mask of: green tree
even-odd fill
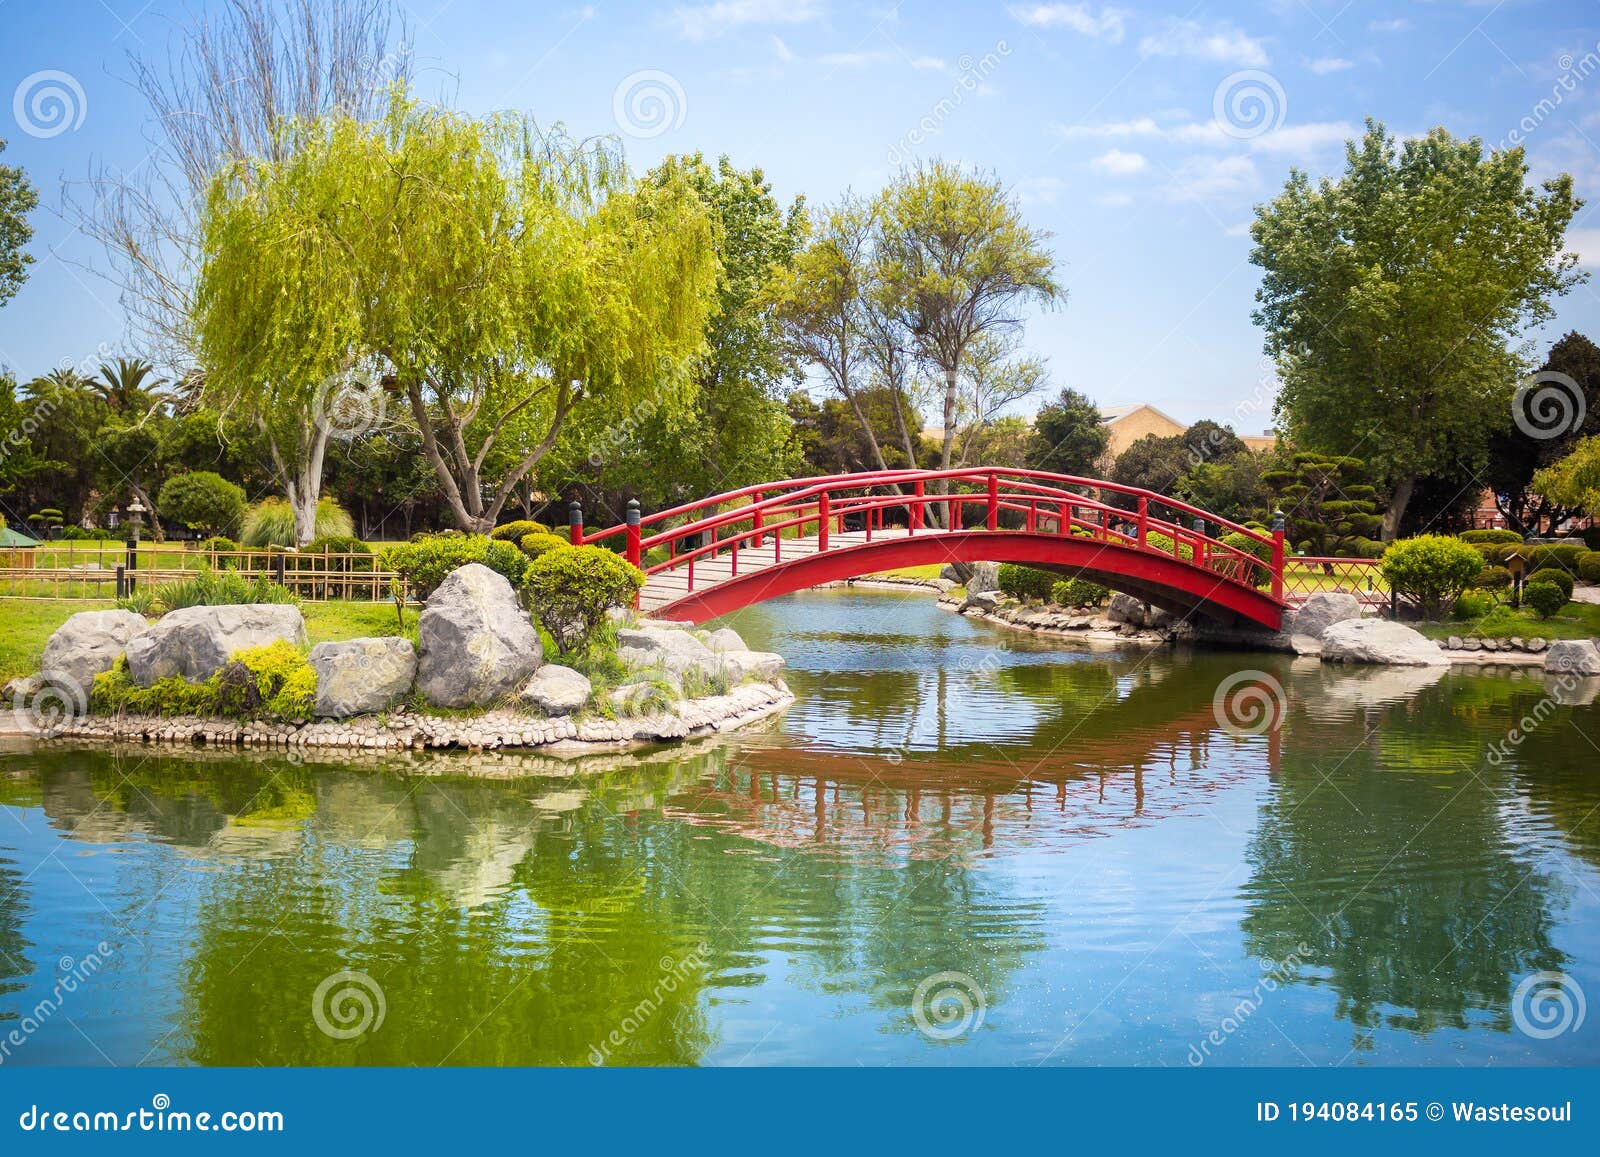
[[[1050,305],[1065,297],[1054,279],[1054,259],[1046,247],[1050,235],[1027,226],[1017,202],[997,180],[938,160],[903,172],[880,196],[876,209],[874,292],[887,317],[912,338],[917,355],[943,377],[941,469],[950,469],[955,454],[962,364],[974,342],[985,334],[1010,332],[1021,326],[1020,309],[1031,303]]]
[[[25,249],[33,233],[26,216],[37,207],[37,191],[19,167],[0,164],[0,306],[4,305],[21,287],[33,258]],[[7,142],[0,138],[0,153],[4,152]]]
[[[1029,468],[1077,476],[1093,476],[1109,442],[1109,434],[1101,418],[1099,407],[1084,394],[1071,388],[1063,388],[1056,399],[1041,406],[1035,418],[1033,435],[1027,446],[1026,464]]]
[[[112,413],[133,421],[141,420],[166,401],[165,380],[156,376],[155,368],[147,361],[138,358],[120,357],[99,366],[99,377],[94,384],[100,396]]]
[[[1372,538],[1383,526],[1383,519],[1377,512],[1376,489],[1370,482],[1367,464],[1360,459],[1346,456],[1332,457],[1306,451],[1294,453],[1287,467],[1265,471],[1260,478],[1272,493],[1275,504],[1285,512],[1287,540],[1299,551],[1313,556],[1376,555]]]
[[[1282,194],[1258,210],[1251,259],[1264,270],[1256,314],[1282,381],[1276,412],[1298,446],[1342,454],[1358,452],[1371,463],[1388,495],[1383,538],[1393,539],[1419,478],[1460,461],[1470,468],[1482,467],[1491,434],[1507,425],[1515,382],[1527,367],[1515,346],[1526,329],[1552,317],[1551,300],[1584,278],[1575,268],[1577,256],[1562,252],[1564,231],[1581,204],[1566,174],[1530,189],[1523,150],[1485,152],[1479,139],[1460,141],[1441,128],[1399,145],[1382,125],[1369,121],[1363,140],[1347,144],[1345,175],[1313,185],[1305,173],[1294,170]]]
[[[1578,441],[1566,457],[1556,463],[1537,472],[1531,485],[1536,493],[1551,503],[1579,510],[1591,515],[1600,514],[1600,435],[1593,435]]]
[[[1600,347],[1576,332],[1570,332],[1554,344],[1535,378],[1516,400],[1523,418],[1492,437],[1484,477],[1494,494],[1497,507],[1512,529],[1526,535],[1553,532],[1576,513],[1578,508],[1553,501],[1533,487],[1534,474],[1566,457],[1581,438],[1600,433]],[[1548,415],[1537,410],[1544,405],[1552,407]],[[1557,375],[1570,379],[1571,387]]]
[[[180,523],[204,537],[236,534],[247,507],[243,489],[213,472],[196,471],[174,475],[160,489],[157,507],[161,517]]]

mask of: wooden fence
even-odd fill
[[[264,578],[284,585],[300,597],[316,601],[332,599],[387,600],[390,596],[390,586],[397,573],[379,568],[376,554],[323,552],[313,553],[250,550],[220,551],[176,548],[169,544],[141,544],[136,553],[121,543],[74,543],[40,546],[28,567],[0,567],[0,595],[14,597],[114,600],[129,591],[192,578],[203,569],[236,571],[245,580]]]

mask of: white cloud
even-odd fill
[[[1147,117],[1130,121],[1095,124],[1061,125],[1053,126],[1052,131],[1065,139],[1096,138],[1114,138],[1144,136],[1161,136],[1164,130],[1154,120]]]
[[[912,68],[921,71],[943,71],[946,67],[946,63],[942,58],[931,56],[918,56],[910,60]]]
[[[1162,140],[1185,145],[1199,145],[1218,148],[1245,148],[1252,152],[1305,158],[1326,150],[1342,147],[1345,141],[1362,135],[1360,127],[1346,121],[1316,122],[1284,125],[1253,138],[1243,139],[1226,131],[1215,120],[1162,123],[1149,117],[1129,121],[1054,126],[1051,131],[1065,139],[1124,140]]]
[[[715,38],[737,28],[764,25],[788,25],[808,23],[822,18],[822,10],[818,0],[719,0],[709,4],[676,7],[671,13],[670,20],[684,38],[697,41]]]
[[[789,62],[795,60],[795,55],[783,39],[775,33],[771,38],[772,45],[775,53],[780,61]]]
[[[1379,19],[1370,21],[1368,25],[1369,31],[1381,33],[1392,33],[1402,31],[1410,27],[1410,22],[1404,18],[1394,18],[1392,19]]]
[[[1221,24],[1207,31],[1197,20],[1169,19],[1160,34],[1143,37],[1138,49],[1143,56],[1188,57],[1207,61],[1251,67],[1265,67],[1269,62],[1269,58],[1261,41],[1228,24]]]
[[[1065,187],[1065,182],[1056,177],[1037,177],[1026,179],[1017,183],[1014,191],[1024,206],[1055,203],[1060,193]]]
[[[1132,204],[1134,198],[1128,193],[1107,193],[1098,195],[1093,199],[1095,204],[1107,208],[1121,208]]]
[[[1251,191],[1258,185],[1258,173],[1254,161],[1248,156],[1233,155],[1222,157],[1191,157],[1178,167],[1167,190],[1169,197],[1176,201],[1190,201]]]
[[[1315,75],[1326,75],[1354,68],[1354,62],[1348,59],[1339,57],[1325,57],[1309,61],[1307,66]]]
[[[1118,176],[1134,175],[1148,169],[1150,162],[1142,155],[1135,152],[1127,152],[1114,148],[1091,160],[1091,167],[1101,173]]]
[[[1097,17],[1089,3],[1042,3],[1027,6],[1015,5],[1008,9],[1012,16],[1023,24],[1040,29],[1053,29],[1062,28],[1111,43],[1119,43],[1124,39],[1126,11],[1111,7],[1103,7]]]

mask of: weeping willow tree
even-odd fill
[[[390,393],[404,400],[447,504],[461,529],[486,530],[577,411],[599,408],[623,418],[633,408],[679,403],[695,388],[688,367],[704,346],[717,275],[710,220],[693,191],[682,179],[633,182],[612,145],[577,142],[512,113],[480,120],[418,103],[398,91],[382,124],[331,116],[293,127],[300,138],[286,161],[237,164],[215,183],[210,200],[198,312],[211,389],[225,405],[247,406],[260,415],[287,495],[310,533],[328,435],[330,382],[346,383],[354,374],[372,385],[359,394],[369,417],[383,411]]]

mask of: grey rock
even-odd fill
[[[1462,637],[1453,635],[1448,637],[1446,644],[1446,648],[1450,650],[1461,650],[1463,643]]]
[[[87,694],[96,675],[110,670],[131,640],[149,630],[151,625],[140,615],[129,610],[101,610],[76,613],[71,616],[52,634],[44,649],[40,674],[45,682],[55,685],[75,686]]]
[[[401,637],[367,637],[320,643],[311,650],[309,662],[316,672],[318,681],[314,715],[319,718],[341,718],[384,711],[404,700],[413,685],[418,667],[415,649],[409,640]]]
[[[971,563],[972,573],[965,585],[969,595],[999,590],[998,575],[999,564],[992,562]]]
[[[44,686],[44,681],[39,675],[29,675],[16,677],[8,681],[4,689],[4,696],[16,704],[22,704],[38,693]]]
[[[707,646],[712,652],[747,651],[748,647],[740,635],[734,629],[725,627],[712,632],[705,640]]]
[[[747,651],[733,651],[722,654],[723,668],[731,683],[738,683],[748,678],[763,681],[770,681],[779,677],[785,665],[783,657],[775,653]]]
[[[521,686],[543,662],[542,643],[507,579],[482,564],[472,563],[451,572],[430,596],[419,620],[420,650],[417,685],[428,702],[445,707],[487,706]]]
[[[1296,633],[1289,636],[1289,646],[1296,655],[1309,656],[1318,656],[1322,654],[1322,640],[1318,637]]]
[[[1431,666],[1447,664],[1449,660],[1439,645],[1413,629],[1392,621],[1379,619],[1353,619],[1335,623],[1326,629],[1321,637],[1323,661],[1389,664],[1407,666]]]
[[[1319,592],[1308,597],[1292,614],[1292,621],[1284,622],[1283,629],[1293,634],[1310,636],[1320,640],[1327,628],[1336,623],[1361,618],[1361,603],[1351,594],[1340,592]]]
[[[551,715],[564,715],[582,708],[592,694],[592,685],[589,679],[576,670],[556,664],[544,664],[521,690],[521,700]]]
[[[1476,637],[1465,637],[1461,643],[1461,649],[1470,652],[1476,652],[1482,650],[1484,641]]]
[[[1121,592],[1117,592],[1112,595],[1105,616],[1114,623],[1132,624],[1137,627],[1145,623],[1145,606],[1142,601]]]
[[[247,604],[191,607],[169,612],[143,633],[132,638],[126,649],[130,675],[138,685],[148,687],[161,678],[180,676],[190,681],[202,681],[222,667],[235,652],[284,640],[300,647],[306,643],[304,621],[298,607],[284,604]]]
[[[1600,651],[1592,640],[1557,640],[1551,642],[1545,654],[1544,671],[1582,676],[1600,676]]]
[[[969,589],[968,598],[963,610],[974,610],[986,612],[992,612],[999,606],[1000,598],[998,591],[982,591],[974,593]]]
[[[708,675],[715,673],[721,667],[717,654],[703,642],[687,631],[659,630],[647,628],[618,631],[618,656],[631,668],[657,668],[679,673],[694,669]]]
[[[1526,650],[1531,653],[1539,653],[1545,651],[1549,645],[1549,641],[1541,637],[1536,637],[1527,640],[1525,644]]]

